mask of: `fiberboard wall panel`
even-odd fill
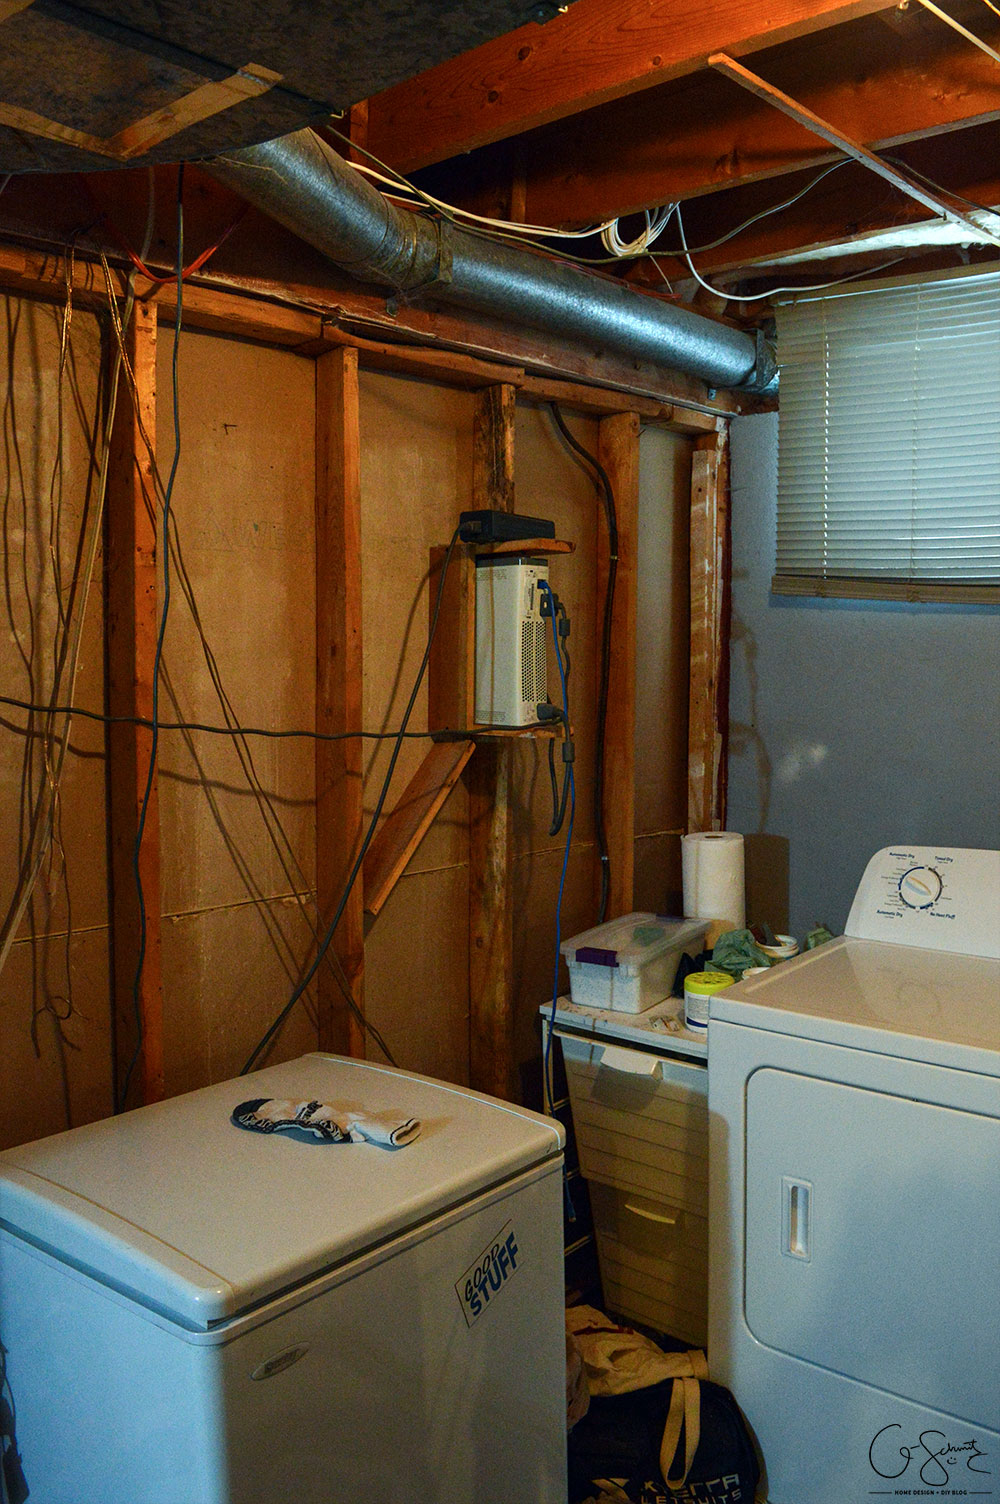
[[[426,645],[431,606],[427,579],[431,546],[448,543],[462,510],[471,506],[473,394],[402,377],[366,372],[361,377],[362,594],[364,674],[363,715],[366,730],[398,729]],[[366,942],[365,1007],[401,1066],[465,1083],[468,1078],[468,800],[460,781],[412,859]],[[392,743],[364,744],[365,814],[369,819],[388,765]],[[407,739],[401,751],[385,809],[391,810],[427,752],[428,741]],[[426,678],[415,703],[410,729],[423,731],[427,724]],[[379,1059],[379,1049],[369,1040],[369,1055]]]
[[[276,349],[184,331],[179,352],[181,444],[172,506],[181,553],[207,641],[238,722],[266,728],[311,728],[314,723],[314,372],[312,362]],[[254,768],[275,812],[261,811],[231,738],[196,733],[163,733],[159,771],[162,868],[165,1069],[168,1093],[188,1089],[234,1073],[282,1006],[305,951],[309,929],[292,895],[311,903],[314,881],[314,754],[311,740],[248,739]],[[168,680],[161,692],[162,716],[220,725],[224,715],[175,560],[164,659]],[[174,441],[170,375],[172,338],[169,327],[161,326],[158,353],[158,457],[163,475],[169,470]],[[295,1008],[269,1059],[282,1059],[316,1047],[316,1030],[305,1007]]]

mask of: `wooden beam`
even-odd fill
[[[615,413],[635,413],[641,420],[683,432],[702,433],[715,431],[717,420],[712,414],[622,392],[613,392],[603,388],[593,387],[526,374],[520,386],[521,395],[541,402],[555,402],[561,407],[603,417]]]
[[[852,271],[852,262],[831,261],[825,254],[814,263],[789,264],[768,274],[766,267],[804,251],[848,246],[838,255],[851,257],[851,243],[857,241],[854,265],[860,268],[892,259],[901,252],[886,248],[867,250],[868,237],[929,223],[929,215],[910,200],[887,194],[881,180],[852,161],[812,189],[800,202],[774,216],[760,220],[720,246],[693,257],[701,274],[720,284],[757,276],[781,284],[798,276],[809,282]],[[992,125],[911,145],[901,150],[914,168],[978,203],[1000,205],[1000,130]],[[710,243],[730,228],[738,226],[762,207],[761,196],[749,187],[698,200],[685,209],[685,228],[692,243]],[[768,199],[776,203],[807,185],[813,173],[801,173],[770,189]],[[691,277],[684,261],[661,255],[659,263],[671,278]],[[633,275],[639,280],[660,276],[655,270],[637,267]],[[992,180],[971,169],[977,161],[983,169],[994,168]],[[994,253],[982,245],[975,253],[986,257]],[[960,172],[954,169],[958,156],[966,159]],[[942,255],[954,257],[954,249],[942,248]]]
[[[441,593],[441,607],[428,661],[428,694],[427,725],[430,732],[467,732],[474,724],[475,584],[474,548],[459,542],[455,546]],[[441,545],[430,549],[429,600],[435,602],[440,584],[440,573],[448,552],[447,546]]]
[[[214,116],[245,100],[258,97],[282,81],[282,75],[264,67],[250,62],[233,74],[218,80],[209,80],[189,91],[186,95],[131,124],[103,143],[108,154],[124,160],[138,156],[183,130]]]
[[[709,398],[707,384],[648,363],[609,356],[600,351],[474,316],[402,306],[389,315],[383,298],[341,284],[301,288],[233,276],[215,277],[212,284],[184,284],[184,326],[290,348],[311,359],[338,345],[358,344],[365,365],[373,336],[379,349],[371,365],[474,388],[486,386],[491,362],[496,383],[517,386],[527,365],[547,380],[566,378],[576,391],[586,382],[594,393],[609,392],[608,410],[617,410],[616,393],[623,392],[673,407],[680,426],[684,426],[680,408],[723,414],[759,410],[759,399],[720,390]],[[63,298],[66,283],[58,260],[40,253],[0,243],[0,287],[36,296]],[[108,300],[101,268],[77,255],[72,275],[74,299],[82,307],[105,308]],[[176,294],[174,284],[166,283],[153,294],[165,318],[172,315]],[[112,282],[117,298],[124,295],[125,275],[113,268]],[[306,296],[318,305],[315,314],[290,305]],[[139,282],[140,297],[148,295],[148,288]]]
[[[476,748],[475,742],[458,740],[434,743],[390,814],[383,821],[367,853],[364,864],[365,913],[373,919],[378,916],[392,891],[451,792]]]
[[[473,487],[476,498],[476,509],[489,508],[509,512],[514,512],[514,426],[516,391],[511,385],[503,384],[484,389],[476,401],[473,422]]]
[[[513,746],[507,742],[480,745],[466,772],[469,801],[469,904],[470,1082],[475,1088],[508,1100],[515,1096],[513,1057],[514,1020],[513,931],[513,831],[512,812]],[[477,394],[474,415],[473,454],[473,504],[476,509],[490,507],[511,511],[515,510],[514,467],[515,390],[500,385]]]
[[[802,125],[750,95],[727,88],[725,79],[704,72],[601,107],[534,133],[525,175],[526,215],[530,223],[564,226],[593,223],[674,200],[685,200],[835,161],[839,154]],[[851,135],[875,151],[892,151],[902,144],[1000,119],[996,65],[943,30],[900,37],[871,16],[819,37],[800,40],[768,55],[768,78],[827,121],[848,123]],[[481,212],[497,213],[511,174],[511,149],[505,144],[456,160],[434,189],[444,197]],[[786,196],[777,185],[758,207]],[[1000,25],[993,21],[994,38],[1000,43]]]
[[[722,828],[725,816],[724,688],[727,681],[723,660],[729,649],[725,634],[729,585],[727,573],[728,503],[727,470],[728,434],[698,439],[692,457],[692,493],[690,539],[690,670],[688,764],[688,830],[695,832]]]
[[[723,48],[738,56],[889,7],[884,0],[772,0],[766,8],[747,0],[651,0],[639,7],[631,0],[579,0],[542,28],[529,24],[369,99],[368,144],[373,153],[403,172],[482,146],[701,69],[710,54]]]
[[[108,477],[105,520],[106,695],[108,716],[152,719],[153,675],[158,624],[157,587],[157,505],[152,462],[142,431],[152,440],[156,432],[156,309],[137,302],[125,340],[136,386],[132,402],[123,371],[119,384]],[[136,995],[135,986],[142,922],[133,864],[137,835],[152,752],[152,730],[133,724],[109,724],[107,732],[107,775],[111,889],[112,973],[116,1099],[122,1107],[160,1100],[164,1092],[159,823],[157,782],[154,769],[138,858],[145,918],[144,957]]]
[[[480,743],[464,775],[469,798],[469,861],[470,1083],[474,1088],[509,1101],[515,1097],[513,1058],[514,1021],[512,848],[513,748],[507,741]]]
[[[986,232],[966,215],[943,201],[940,195],[931,191],[851,137],[817,116],[812,111],[723,53],[718,53],[709,58],[709,65],[724,76],[798,122],[845,154],[853,158],[907,196],[952,223],[969,229],[975,236],[982,237]],[[1000,247],[1000,236],[991,236],[992,243]]]
[[[610,480],[615,497],[618,536],[617,565],[611,643],[608,716],[605,734],[604,819],[610,867],[607,918],[629,913],[633,907],[634,846],[637,581],[639,469],[639,418],[632,412],[605,417],[600,423],[598,456]],[[596,519],[598,542],[597,603],[603,603],[609,566],[608,532],[602,514]],[[597,660],[600,664],[602,617],[597,622]],[[600,892],[600,870],[595,873]]]
[[[566,380],[575,387],[588,383],[592,391],[624,392],[659,403],[720,414],[758,410],[757,399],[741,394],[713,388],[700,381],[649,362],[609,355],[597,346],[563,341],[497,320],[447,310],[400,306],[394,316],[386,313],[384,304],[368,295],[351,291],[335,294],[341,328],[370,337],[374,332],[383,337],[411,338],[441,348],[455,349],[480,358],[493,358],[527,372],[520,386],[529,389],[532,377]]]
[[[123,162],[140,155],[173,135],[238,103],[267,91],[280,81],[281,75],[249,63],[245,68],[226,78],[201,84],[180,99],[129,125],[112,137],[100,137],[16,105],[0,101],[0,126],[64,144],[92,154]]]
[[[357,351],[341,347],[316,361],[316,730],[334,734],[362,729],[361,536],[359,407]],[[316,867],[317,901],[322,926],[328,925],[360,844],[363,815],[362,741],[356,737],[338,742],[316,742]],[[365,1034],[326,965],[317,972],[320,1048],[358,1056],[365,1055]],[[356,1002],[361,1008],[364,964],[363,883],[358,875],[332,944]]]

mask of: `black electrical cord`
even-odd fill
[[[144,1035],[140,989],[146,954],[147,922],[145,899],[139,863],[145,825],[153,784],[158,746],[159,679],[171,592],[169,535],[171,502],[181,451],[179,384],[179,347],[183,313],[183,256],[184,236],[183,203],[184,168],[182,163],[177,172],[176,210],[176,301],[171,364],[174,453],[163,498],[162,517],[162,568],[163,590],[160,619],[152,667],[152,721],[147,776],[139,812],[132,862],[139,912],[139,945],[132,988],[133,1012],[136,1031],[136,1044],[117,1095],[116,1112],[125,1111],[132,1076],[143,1049]]]
[[[256,736],[267,738],[306,738],[318,741],[331,742],[355,739],[380,740],[391,740],[401,733],[397,731],[378,732],[355,730],[338,733],[325,733],[303,729],[280,730],[241,725],[223,726],[191,721],[170,722],[160,719],[155,723],[159,732],[170,731],[186,732],[194,731],[229,737]],[[113,716],[72,706],[41,705],[0,694],[0,704],[14,707],[30,712],[57,715],[64,714],[96,721],[106,725],[126,724],[152,728],[154,723],[151,719],[135,716]],[[401,734],[406,738],[426,740],[435,734],[429,731],[405,732]],[[26,731],[21,734],[40,734]]]
[[[616,508],[613,486],[605,468],[571,433],[557,404],[553,402],[548,406],[558,430],[569,447],[582,463],[589,467],[601,493],[608,530],[608,575],[604,604],[595,755],[594,804],[595,839],[598,849],[601,871],[601,891],[598,922],[603,923],[606,917],[610,890],[610,863],[604,819],[605,740],[610,673],[610,655],[615,587],[618,559],[618,532]]]
[[[539,718],[545,720],[559,719],[564,727],[563,758],[564,765],[561,794],[558,785],[555,761],[555,740],[549,740],[547,758],[554,815],[547,834],[554,837],[561,830],[565,817],[569,788],[569,764],[572,760],[571,729],[565,712],[554,707],[549,700],[548,705],[539,707]],[[561,600],[550,588],[548,594],[558,618],[558,632],[554,634],[562,656],[562,677],[568,688],[571,666],[567,640],[570,629],[569,617]]]
[[[575,752],[566,711],[549,703],[544,706],[539,706],[540,719],[552,721],[558,719],[564,727],[564,734],[562,742],[563,776],[561,794],[558,788],[555,765],[555,742],[550,740],[548,753],[551,790],[553,801],[553,818],[548,832],[551,837],[557,835],[561,829],[565,819],[570,782],[571,766],[575,759]]]
[[[386,773],[364,838],[346,881],[332,919],[318,945],[316,953],[308,969],[294,988],[288,1000],[254,1048],[240,1072],[241,1076],[249,1073],[260,1056],[266,1049],[310,983],[328,950],[371,842],[386,799],[409,719],[426,670],[437,626],[447,572],[460,534],[456,527],[444,557],[426,646],[405,710]],[[397,1064],[390,1056],[390,1064]]]

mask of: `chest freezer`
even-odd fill
[[[0,1328],[21,1461],[32,1504],[266,1504],[285,1496],[303,1504],[562,1504],[565,1488],[561,1129],[546,1118],[453,1086],[362,1062],[316,1054],[0,1154]],[[388,1113],[421,1119],[421,1136],[400,1149],[245,1132],[229,1122],[232,1110],[250,1097],[330,1102],[338,1113]]]

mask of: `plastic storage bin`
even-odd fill
[[[671,920],[649,913],[636,912],[605,923],[564,942],[560,947],[569,971],[572,1000],[577,1005],[638,1014],[669,996],[682,952],[699,948],[708,924],[702,920]]]
[[[557,1027],[565,1065],[581,1171],[587,1178],[606,1307],[619,1315],[699,1346],[705,1344],[707,1325],[708,1172],[708,1073],[705,1062],[658,1055],[599,1039],[585,1039]]]

